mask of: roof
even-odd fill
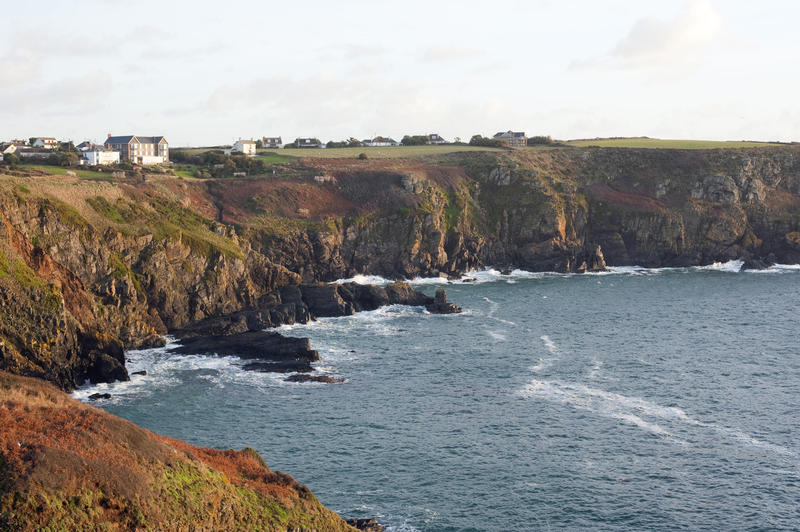
[[[110,144],[126,144],[130,142],[134,138],[139,142],[145,144],[158,144],[165,137],[161,136],[148,136],[128,135],[123,136],[116,136],[108,137],[103,143]]]
[[[36,140],[57,142],[55,141],[57,140],[53,137],[36,137]]]
[[[494,138],[509,138],[513,137],[516,138],[520,138],[525,136],[525,132],[515,132],[508,130],[510,131],[504,132],[499,132],[494,135]]]

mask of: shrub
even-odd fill
[[[358,157],[359,160],[367,160],[368,158],[367,154],[362,152],[362,153],[359,154]]]
[[[484,137],[481,135],[474,135],[470,140],[469,145],[473,146],[490,147],[504,147],[504,143],[499,139]]]
[[[537,136],[529,137],[527,141],[528,146],[553,144],[554,142],[551,136]]]

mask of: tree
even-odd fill
[[[263,141],[262,139],[257,139],[256,142],[256,149],[262,149],[264,148]]]
[[[19,157],[12,153],[10,154],[6,154],[4,157],[4,161],[6,165],[10,168],[15,168],[19,161]]]
[[[406,135],[401,139],[401,144],[405,146],[426,145],[428,141],[428,137],[425,135],[414,135],[412,136]]]
[[[32,146],[38,138],[36,137],[31,137],[27,140],[29,141],[29,145]]]
[[[354,137],[350,137],[347,142],[348,147],[362,147],[362,142],[355,138]]]
[[[488,138],[478,134],[471,137],[469,145],[475,146],[488,147],[504,147],[504,143],[500,139]]]

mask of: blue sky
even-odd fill
[[[286,139],[304,136],[334,139],[438,132],[449,139],[512,129],[562,138],[645,135],[666,138],[800,140],[800,61],[800,42],[794,26],[800,18],[800,2],[713,0],[509,1],[492,5],[485,1],[407,1],[203,2],[88,0],[78,3],[45,0],[3,11],[0,25],[0,139],[42,135],[77,140],[100,140],[107,134],[165,135],[173,146],[230,143],[234,138],[281,135]]]

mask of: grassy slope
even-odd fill
[[[51,530],[285,530],[297,527],[327,531],[352,530],[337,515],[323,507],[310,491],[285,474],[271,471],[257,453],[251,449],[241,451],[205,449],[156,435],[101,410],[81,403],[43,382],[0,372],[0,486],[0,529]]]
[[[565,143],[570,146],[581,147],[591,146],[596,147],[639,148],[684,149],[712,149],[766,147],[782,145],[777,143],[746,141],[718,141],[644,138],[609,138],[607,139],[588,139],[570,140]]]

